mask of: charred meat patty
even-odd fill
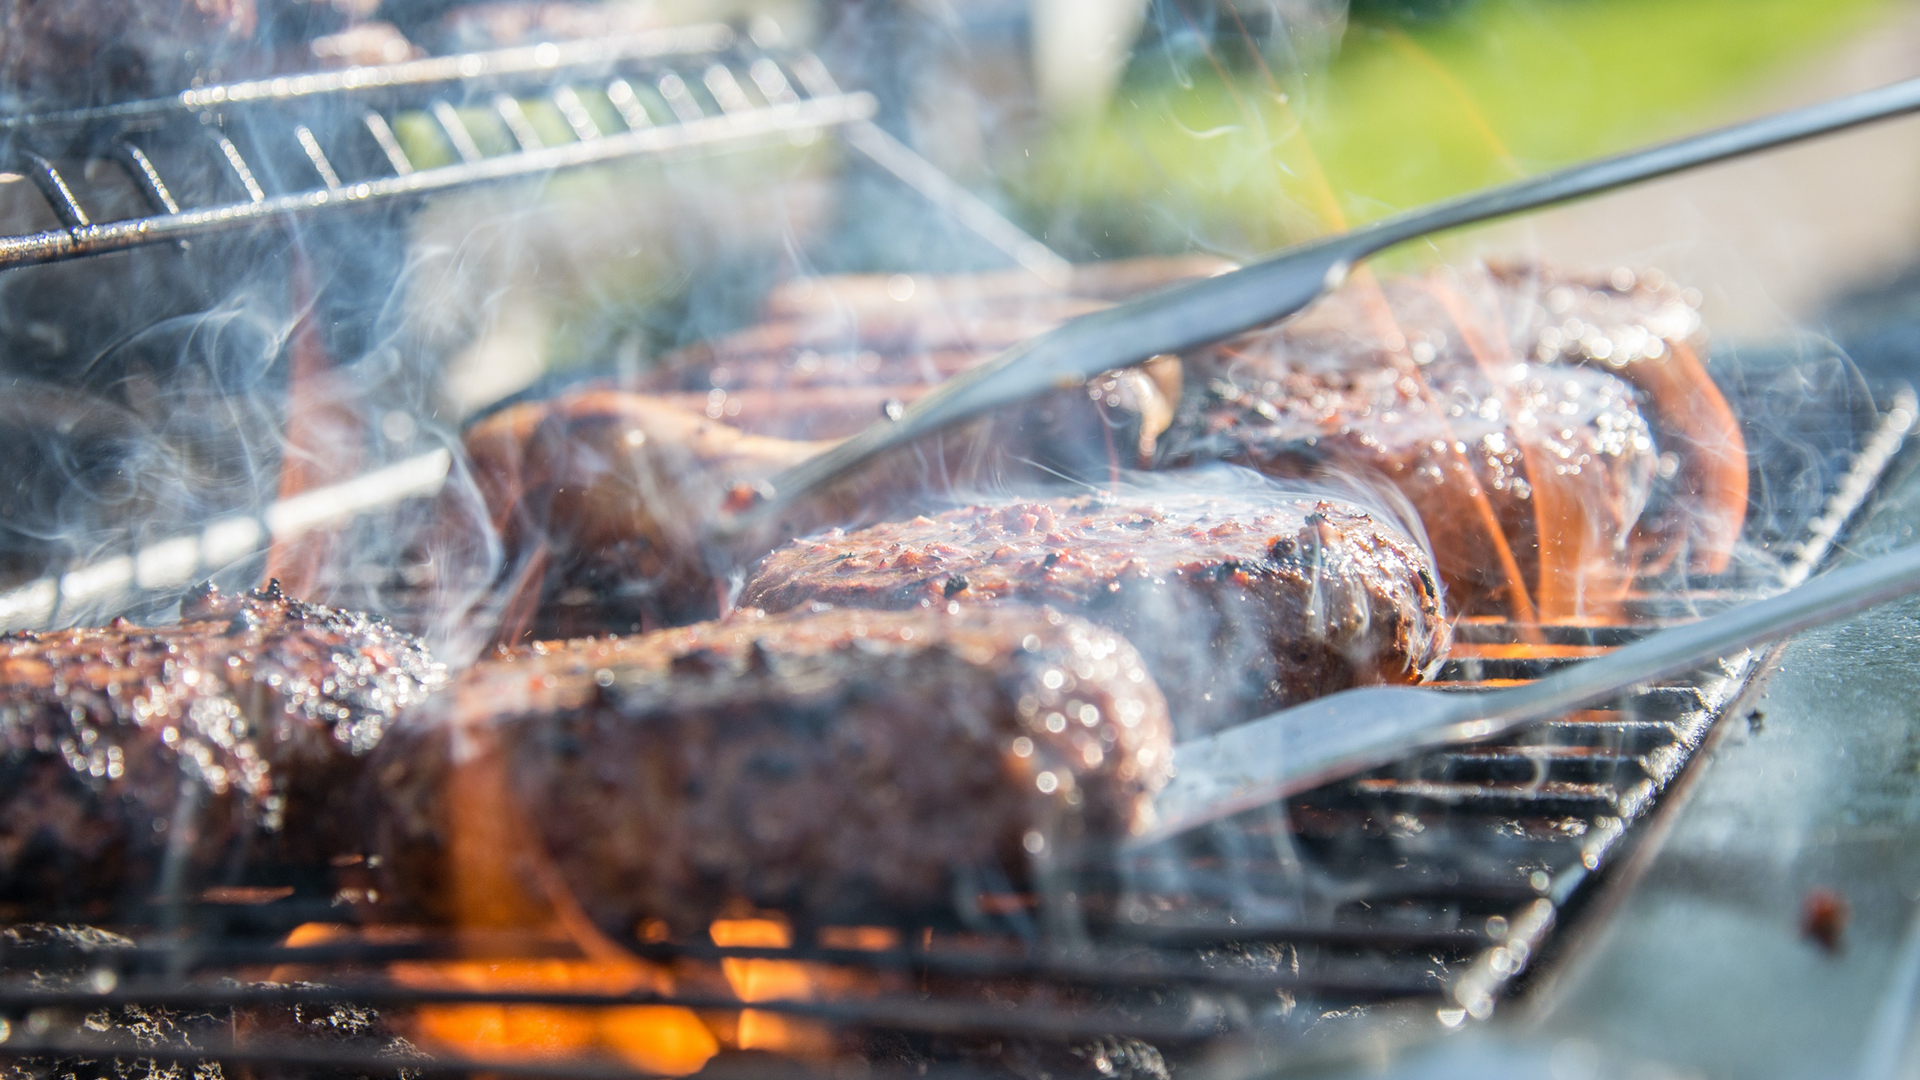
[[[378,751],[369,778],[387,894],[417,911],[472,926],[538,917],[539,905],[501,899],[520,895],[577,906],[605,928],[624,934],[648,918],[695,931],[736,903],[822,918],[886,918],[938,909],[991,885],[1031,881],[1033,863],[1125,837],[1150,821],[1151,795],[1165,780],[1171,753],[1164,701],[1133,648],[1117,634],[1055,611],[1009,606],[991,609],[751,614],[642,636],[538,645],[474,666],[441,698],[407,719]]]
[[[637,378],[592,380],[547,399],[514,403],[475,422],[465,438],[475,475],[512,559],[527,579],[522,609],[534,614],[507,627],[502,640],[648,630],[716,616],[722,590],[703,528],[728,500],[747,499],[772,476],[910,404],[945,379],[1075,315],[1107,306],[1117,297],[1223,268],[1216,260],[1138,260],[1080,268],[1064,291],[1042,289],[1029,273],[914,277],[907,291],[889,277],[833,276],[782,286],[769,298],[763,322],[711,342],[688,346]],[[834,525],[862,524],[948,502],[948,492],[1069,475],[1107,477],[1115,468],[1144,466],[1171,421],[1180,390],[1179,361],[1165,356],[929,438],[802,506],[766,536],[737,544],[748,562],[786,538]]]
[[[255,883],[247,875],[262,868],[325,866],[335,826],[345,823],[358,769],[398,711],[421,700],[446,680],[419,641],[375,619],[289,599],[275,586],[232,597],[205,589],[189,599],[176,626],[140,627],[120,621],[107,628],[7,634],[0,645],[0,909],[23,914],[109,913],[156,899],[155,890],[176,887],[187,900],[209,886]]]
[[[738,603],[777,612],[816,603],[880,609],[956,609],[1008,601],[1049,604],[1109,627],[1133,641],[1167,697],[1181,738],[1203,734],[1285,705],[1359,684],[1414,682],[1444,653],[1449,637],[1427,555],[1407,533],[1347,503],[1290,497],[1257,488],[1249,494],[1165,494],[1124,497],[1088,496],[974,506],[853,531],[835,530],[791,543],[771,553],[750,576]]]
[[[1738,426],[1695,354],[1699,317],[1677,290],[1650,272],[1589,281],[1538,270],[1509,269],[1356,282],[1287,322],[1187,356],[1188,384],[1177,419],[1158,449],[1163,467],[1224,458],[1279,476],[1377,476],[1398,487],[1414,504],[1431,540],[1438,566],[1458,609],[1549,619],[1611,616],[1634,576],[1677,561],[1710,571],[1723,568],[1746,511],[1746,464]]]

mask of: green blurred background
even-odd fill
[[[1140,209],[1170,203],[1191,209],[1200,235],[1244,235],[1249,247],[1268,247],[1690,129],[1764,83],[1777,69],[1872,28],[1895,9],[1890,0],[1442,0],[1364,0],[1352,7],[1347,28],[1323,72],[1278,69],[1258,47],[1235,46],[1232,21],[1175,71],[1150,45],[1136,54],[1106,114],[1049,132],[1031,155],[1008,156],[1003,163],[1023,219],[1052,231],[1110,239],[1112,252],[1167,248],[1166,217]]]

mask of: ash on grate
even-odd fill
[[[298,1076],[306,1080],[415,1080],[426,1055],[393,1031],[375,1009],[354,1003],[297,1003],[238,1006],[183,1007],[130,1003],[34,1010],[19,1024],[23,1037],[13,1044],[52,1048],[0,1062],[0,1080],[226,1080],[231,1071],[243,1071],[248,1080]],[[91,926],[30,924],[0,929],[0,957],[4,957],[8,983],[43,992],[93,991],[104,995],[116,989],[115,954],[135,948],[131,939]],[[239,1057],[270,1047],[310,1055],[360,1059],[359,1067],[280,1066],[257,1063],[230,1071],[216,1058],[231,1050]],[[210,991],[325,989],[311,982],[253,983],[223,978],[204,984]],[[126,1047],[155,1051],[154,1057],[101,1051]]]

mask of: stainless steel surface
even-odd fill
[[[908,407],[900,417],[878,422],[845,441],[774,476],[762,502],[715,525],[721,536],[748,532],[815,490],[832,484],[877,455],[955,424],[1056,388],[1076,386],[1098,374],[1221,339],[1295,313],[1341,282],[1358,261],[1389,247],[1429,234],[1574,200],[1698,167],[1920,110],[1920,80],[1911,80],[1545,174],[1394,216],[1358,229],[1297,246],[1271,258],[1210,279],[1178,285],[1071,321],[952,378]]]

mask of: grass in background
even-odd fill
[[[1736,95],[1891,14],[1893,0],[1485,0],[1444,21],[1427,24],[1355,21],[1325,72],[1273,73],[1254,58],[1231,65],[1195,56],[1184,85],[1146,48],[1101,123],[1059,132],[1007,169],[1027,220],[1078,257],[1201,246],[1244,255],[1568,162],[1685,132],[1709,117],[1739,112]]]

